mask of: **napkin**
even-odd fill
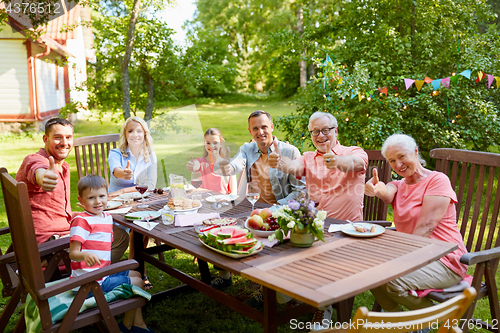
[[[125,207],[121,208],[112,210],[108,210],[107,212],[113,214],[125,214],[129,212],[132,207]]]
[[[331,224],[329,227],[328,232],[332,233],[334,232],[341,231],[343,227],[344,226],[348,224]]]
[[[151,231],[155,226],[159,224],[160,223],[152,222],[148,222],[150,223],[143,221],[133,221],[133,223],[139,226],[148,230],[149,231]]]
[[[277,244],[279,244],[279,240],[277,239],[272,240],[274,241],[270,241],[269,242],[268,237],[258,237],[254,235],[254,238],[258,240],[259,241],[261,241],[264,246],[269,247],[271,248]],[[290,239],[290,231],[287,236],[283,237],[283,239],[284,241]]]
[[[209,219],[212,218],[220,218],[220,214],[219,213],[215,213],[201,214],[195,213],[197,214],[181,215],[175,215],[175,226],[180,227],[199,225],[201,225],[203,220]]]

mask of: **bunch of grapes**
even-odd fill
[[[273,231],[279,229],[279,224],[278,226],[277,219],[274,217],[270,217],[265,221],[268,223],[269,227],[269,229],[265,229],[264,225],[261,229],[262,230],[271,230]]]

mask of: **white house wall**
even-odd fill
[[[63,67],[56,66],[55,64],[36,59],[36,67],[37,89],[39,112],[45,112],[59,109],[65,105],[64,71]],[[58,72],[58,89],[56,89],[56,67]]]
[[[29,87],[28,77],[27,54],[26,47],[23,43],[23,40],[9,39],[0,39],[0,111],[0,115],[15,114],[30,114]],[[2,34],[11,33],[7,30],[4,30]]]

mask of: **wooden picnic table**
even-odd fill
[[[139,270],[147,262],[183,282],[185,286],[158,293],[153,297],[163,297],[190,287],[199,291],[245,316],[263,325],[265,332],[277,332],[278,326],[316,308],[340,302],[343,306],[339,307],[338,319],[343,322],[350,319],[353,297],[363,292],[379,286],[428,264],[455,250],[458,245],[422,237],[386,230],[382,235],[371,238],[358,238],[345,235],[341,232],[327,233],[330,224],[346,223],[344,221],[328,218],[325,222],[325,242],[317,241],[309,248],[296,248],[289,242],[265,248],[257,254],[240,259],[234,259],[220,254],[205,247],[199,240],[197,232],[191,227],[178,227],[160,224],[150,231],[140,227],[125,219],[123,215],[113,215],[114,220],[120,224],[134,230],[135,258],[140,264]],[[247,278],[262,285],[264,296],[264,312],[259,311],[208,285],[211,279],[208,262],[236,274]],[[154,257],[158,252],[170,249],[177,249],[197,257],[202,280],[196,279]],[[246,199],[239,199],[228,209],[220,212],[221,216],[238,218],[241,225],[251,211],[251,206]],[[302,304],[281,313],[277,313],[276,290],[303,302]],[[151,194],[148,199],[149,207],[141,210],[159,210],[166,204],[168,196],[164,195]],[[151,248],[143,249],[142,234],[162,241],[162,245]],[[215,211],[204,199],[199,213],[206,213]],[[256,203],[258,209],[269,205]]]

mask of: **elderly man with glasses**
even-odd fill
[[[348,147],[341,145],[337,140],[338,130],[337,119],[330,114],[323,112],[316,112],[310,117],[308,126],[316,151],[305,152],[300,158],[293,160],[281,155],[277,148],[269,157],[270,166],[297,177],[305,177],[307,187],[310,198],[319,203],[318,208],[326,211],[329,217],[350,221],[362,220],[363,199],[365,174],[368,163],[368,156],[362,148],[354,146]]]

